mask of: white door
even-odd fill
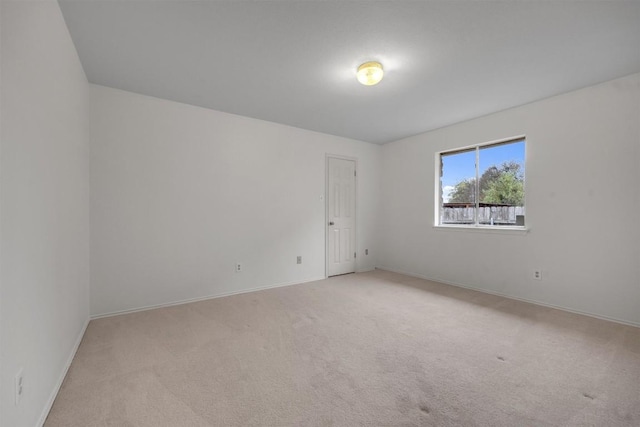
[[[327,222],[328,229],[327,236],[327,275],[331,276],[355,272],[355,161],[328,157]]]

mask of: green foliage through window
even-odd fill
[[[475,147],[440,154],[440,224],[510,225],[523,225],[525,196],[525,169],[524,165],[525,139],[518,139],[489,145],[479,145]]]
[[[524,206],[524,175],[521,165],[514,161],[506,162],[499,166],[493,165],[484,172],[480,178],[480,184],[479,188],[480,196],[480,201],[484,203],[507,204],[517,206]],[[476,191],[476,182],[475,178],[461,180],[455,185],[450,195],[449,202],[454,203],[464,203],[468,202],[475,203]]]

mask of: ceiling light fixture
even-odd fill
[[[364,63],[358,67],[357,74],[357,79],[361,84],[369,86],[374,85],[378,83],[382,80],[384,72],[382,66],[379,62],[372,61]]]

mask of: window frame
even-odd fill
[[[526,162],[527,152],[527,139],[525,134],[509,137],[476,144],[439,151],[435,153],[435,180],[434,223],[433,227],[437,229],[447,229],[472,231],[495,232],[529,232],[528,223],[526,220],[524,225],[491,225],[479,224],[478,219],[478,210],[480,202],[478,182],[479,182],[479,174],[480,150],[486,147],[504,145],[520,141],[524,141],[525,145],[524,166],[525,172],[524,187],[525,185],[524,195],[525,199],[524,206],[527,206],[526,172],[527,168]],[[475,150],[475,174],[476,190],[474,220],[474,224],[440,224],[443,206],[441,176],[442,178],[442,167],[441,156],[454,153]]]

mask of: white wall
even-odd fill
[[[98,86],[91,85],[91,229],[92,233],[91,272],[91,314],[97,315],[270,286],[325,278],[325,201],[321,199],[325,192],[325,157],[327,153],[358,158],[357,269],[361,271],[374,268],[374,243],[379,146]],[[235,262],[242,262],[244,272],[234,273]],[[296,264],[296,255],[304,257],[301,265]]]
[[[0,327],[1,339],[0,424],[4,427],[34,427],[46,413],[89,316],[89,177],[88,84],[57,3],[53,1],[3,1],[1,5],[1,99],[2,103],[0,181],[1,206],[0,217],[1,252]],[[14,406],[13,378],[20,367],[24,368],[24,395],[20,406]]]
[[[383,147],[88,84],[55,0],[1,2],[0,239],[0,426],[34,426],[45,415],[87,320],[91,278],[91,314],[96,315],[321,278],[325,276],[325,155],[334,154],[358,158],[358,271],[376,266],[629,322],[640,325],[640,227],[636,218],[640,205],[640,74],[534,103],[389,144]],[[437,151],[522,134],[527,134],[527,234],[494,234],[434,229],[434,156]],[[13,406],[13,377],[21,366],[25,374],[25,393],[21,406]],[[582,215],[572,218],[562,215],[563,208],[583,207]],[[544,279],[539,282],[531,279],[533,268],[542,268]],[[243,273],[233,273],[236,261],[243,263]],[[91,173],[89,177],[89,128],[91,133]],[[303,255],[303,265],[295,265],[296,255]]]
[[[640,205],[640,74],[630,76],[384,145],[381,170],[382,180],[378,266],[415,275],[633,323],[640,324],[640,230],[638,218]],[[523,134],[527,134],[526,161],[526,222],[531,231],[527,234],[494,234],[434,229],[434,155],[439,151]],[[543,281],[532,281],[532,270],[542,268]],[[580,214],[571,216],[563,212],[575,212],[578,207]]]

